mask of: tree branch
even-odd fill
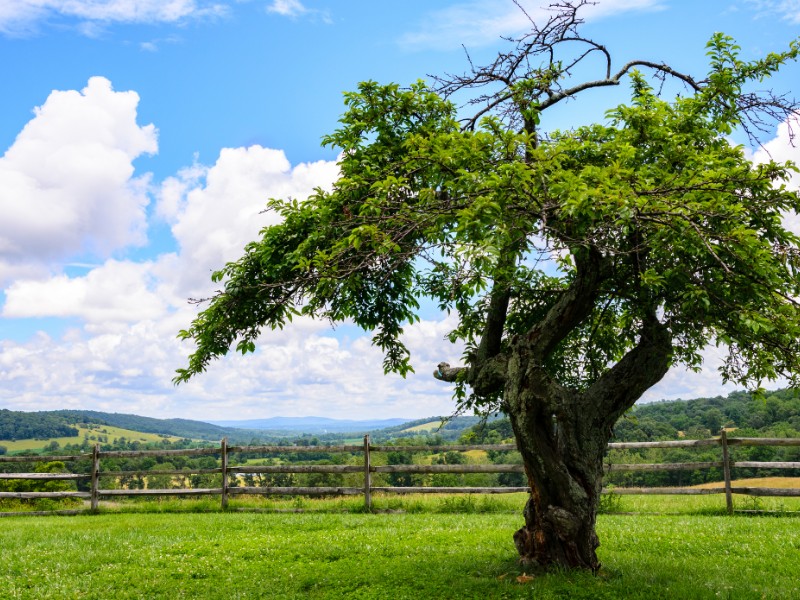
[[[486,397],[502,391],[506,385],[507,375],[508,358],[503,354],[499,355],[470,367],[452,367],[446,362],[439,363],[433,375],[436,379],[452,383],[463,382],[468,384],[476,395]]]
[[[479,364],[497,355],[501,351],[502,338],[511,296],[508,274],[502,271],[512,268],[516,260],[516,252],[509,251],[502,256],[497,267],[501,273],[495,278],[490,296],[489,306],[487,308],[484,329],[476,355],[476,359]]]
[[[463,372],[468,371],[468,367],[451,367],[449,363],[445,362],[441,362],[437,365],[437,369],[433,373],[434,378],[447,382],[454,383],[460,380],[460,374]]]
[[[596,248],[588,248],[578,253],[576,257],[577,272],[574,280],[548,312],[544,318],[531,328],[527,335],[527,341],[534,353],[542,360],[547,357],[564,338],[592,312],[601,282],[606,276],[611,263],[609,259],[601,256]]]
[[[645,66],[670,75],[686,83],[696,91],[702,90],[701,84],[689,76],[673,69],[667,65],[648,61],[637,60],[629,62],[625,65],[614,75],[603,79],[591,81],[587,81],[570,88],[565,89],[558,93],[554,94],[546,100],[540,103],[539,110],[544,110],[565,99],[591,88],[619,85],[622,77],[632,69],[637,66]]]
[[[641,326],[639,343],[616,364],[599,378],[583,395],[584,404],[610,428],[626,410],[632,406],[646,390],[662,379],[670,365],[672,354],[672,338],[667,326],[659,322],[654,312],[644,318]]]

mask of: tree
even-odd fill
[[[708,343],[724,344],[730,351],[722,372],[723,378],[751,386],[783,374],[796,384],[800,370],[800,278],[800,239],[783,226],[783,215],[800,211],[800,197],[783,185],[794,167],[773,162],[755,165],[727,138],[736,128],[755,138],[777,120],[793,115],[797,103],[772,93],[747,91],[800,53],[800,44],[750,63],[741,60],[733,40],[717,33],[708,44],[709,72],[702,80],[659,63],[632,60],[615,71],[607,48],[579,34],[581,1],[559,3],[548,21],[517,40],[490,65],[436,80],[435,89],[419,81],[407,89],[368,81],[346,95],[341,127],[323,141],[341,149],[340,176],[332,191],[318,190],[305,201],[269,201],[283,219],[245,247],[244,255],[211,276],[224,285],[181,336],[198,344],[186,367],[177,371],[176,382],[186,381],[231,348],[250,353],[263,329],[283,328],[296,314],[354,323],[374,333],[373,342],[385,352],[384,369],[406,375],[412,368],[402,338],[403,326],[418,320],[419,299],[426,296],[460,317],[449,338],[466,346],[462,367],[440,363],[433,376],[454,385],[458,408],[503,412],[509,415],[531,492],[515,542],[522,559],[536,565],[597,569],[595,520],[602,483],[602,458],[616,420],[675,363],[697,368]],[[631,102],[609,109],[606,122],[545,134],[543,121],[551,108],[588,90],[621,85],[627,78],[631,87]],[[676,98],[663,99],[640,70],[654,73],[658,87],[674,82],[682,91]],[[462,121],[452,99],[462,95],[474,112]],[[601,63],[599,78],[576,81],[572,75],[596,66]]]

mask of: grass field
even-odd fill
[[[759,478],[740,479],[732,481],[733,487],[756,487],[794,489],[800,488],[800,478],[796,477],[763,477]],[[700,484],[693,487],[702,488],[715,488],[724,487],[724,482],[711,482],[713,483]]]
[[[74,598],[101,599],[116,598],[349,598],[353,599],[506,598],[644,599],[649,598],[800,598],[797,564],[800,559],[800,519],[795,517],[649,516],[602,515],[599,520],[601,572],[596,576],[586,573],[555,573],[518,581],[524,572],[517,563],[510,536],[521,520],[517,514],[254,514],[250,513],[152,514],[121,513],[74,517],[17,517],[4,519],[0,531],[0,597],[9,599]]]
[[[433,432],[439,429],[443,424],[441,419],[437,419],[432,421],[404,429],[401,433],[428,433]]]
[[[52,438],[46,440],[28,439],[14,441],[6,440],[0,440],[0,445],[5,446],[10,453],[28,450],[39,450],[55,441],[62,447],[67,444],[81,444],[88,435],[91,443],[95,443],[98,436],[106,437],[110,441],[124,437],[130,441],[138,441],[144,443],[154,443],[166,439],[173,442],[181,438],[141,432],[105,425],[89,429],[81,425],[71,424],[80,431],[77,436]]]

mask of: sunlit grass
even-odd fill
[[[609,501],[603,502],[612,508],[607,513],[624,513],[670,515],[719,515],[727,513],[725,495],[721,493],[710,495],[616,495]],[[770,512],[800,513],[800,498],[778,497],[753,497],[744,495],[734,494],[732,498],[734,511],[750,511],[754,510]]]
[[[761,477],[757,478],[737,479],[732,482],[733,486],[746,487],[778,488],[789,489],[795,489],[800,488],[800,477]],[[724,486],[724,482],[712,482],[710,483],[700,484],[693,487],[702,488],[720,488]]]
[[[559,573],[537,576],[527,584],[516,582],[525,569],[518,566],[511,536],[522,520],[518,514],[268,514],[215,512],[206,514],[105,514],[89,516],[4,519],[0,531],[0,597],[12,599],[69,598],[390,598],[394,600],[428,598],[800,598],[796,566],[800,555],[800,519],[765,517],[643,516],[601,515],[598,522],[602,568],[597,576],[587,573]]]
[[[487,514],[520,515],[527,498],[527,493],[502,494],[394,494],[374,493],[372,497],[372,511],[376,513]],[[605,514],[672,515],[723,515],[727,513],[724,494],[704,495],[629,495],[613,494],[602,499],[601,512]],[[355,496],[318,498],[282,496],[230,495],[229,506],[231,512],[251,512],[366,513],[363,496]],[[100,500],[100,512],[121,513],[155,513],[220,512],[220,496],[201,497],[157,497],[153,498]],[[800,498],[754,497],[733,494],[734,511],[762,511],[768,513],[800,514]],[[39,500],[34,503],[16,500],[0,500],[0,511],[20,511],[66,509],[80,508],[81,504],[74,501]]]
[[[436,432],[442,425],[442,419],[436,419],[434,420],[404,429],[401,433],[425,433]]]

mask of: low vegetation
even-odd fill
[[[516,554],[508,542],[508,532],[519,519],[517,511],[482,514],[446,514],[427,512],[396,514],[253,514],[231,513],[187,514],[102,514],[97,516],[4,519],[0,535],[0,597],[14,599],[67,598],[103,599],[108,598],[396,598],[578,598],[590,599],[685,598],[800,598],[796,567],[800,545],[800,520],[770,517],[724,517],[689,515],[641,516],[601,515],[597,524],[605,544],[598,550],[602,566],[596,577],[589,573],[531,574],[518,564]]]

